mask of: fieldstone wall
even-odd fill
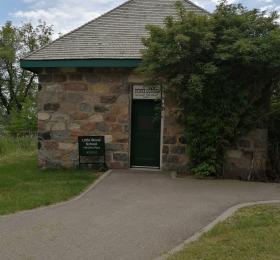
[[[38,100],[39,147],[39,165],[44,168],[52,168],[63,167],[70,168],[78,166],[78,147],[77,140],[78,136],[97,135],[104,135],[106,143],[106,161],[109,168],[129,168],[129,87],[128,80],[129,70],[113,69],[46,69],[41,72],[39,77],[41,85]]]
[[[131,85],[142,83],[143,79],[140,78],[130,70],[126,69],[72,69],[45,69],[40,72],[40,89],[38,99],[38,129],[39,141],[38,145],[39,153],[39,166],[43,168],[57,168],[61,167],[68,168],[77,167],[78,163],[78,147],[77,140],[78,136],[97,135],[104,135],[106,144],[106,162],[109,168],[128,168],[130,164],[130,107]],[[167,100],[165,105],[162,153],[162,168],[165,170],[171,170],[184,169],[187,162],[186,149],[186,141],[183,135],[183,130],[177,123],[173,115],[175,110],[174,105],[171,101]]]
[[[39,166],[43,168],[72,168],[78,166],[78,136],[104,135],[106,144],[106,162],[109,168],[130,168],[130,129],[131,85],[144,82],[131,70],[125,69],[55,69],[45,69],[40,72],[40,89],[38,97],[38,132]],[[227,154],[227,163],[224,170],[226,178],[248,179],[248,175],[253,179],[263,175],[266,168],[267,148],[267,131],[259,129],[251,132],[247,137],[241,138],[234,148],[230,149]],[[166,97],[163,122],[162,151],[161,166],[163,170],[176,170],[180,172],[185,172],[187,168],[188,158],[186,150],[187,146],[183,128],[178,124],[174,115],[176,111],[176,104],[170,99]]]
[[[224,171],[224,177],[226,178],[246,180],[261,180],[265,179],[265,173],[267,164],[268,146],[268,135],[267,130],[263,129],[257,129],[252,131],[246,136],[242,138],[237,142],[235,147],[231,149],[227,152],[226,165]]]
[[[187,168],[188,158],[186,148],[186,139],[184,136],[184,131],[183,127],[179,125],[176,119],[175,115],[177,111],[177,107],[175,102],[171,98],[166,98],[164,102],[164,124],[163,135],[162,158],[162,168],[165,170],[175,170],[179,172],[186,172]]]

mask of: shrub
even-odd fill
[[[144,40],[143,61],[139,70],[145,75],[148,84],[161,85],[166,94],[173,97],[177,101],[179,114],[178,119],[184,127],[188,144],[190,160],[190,169],[195,174],[207,176],[212,175],[222,175],[226,151],[239,137],[258,125],[263,117],[268,111],[272,92],[280,79],[280,28],[277,22],[278,17],[276,13],[267,14],[258,10],[249,10],[241,5],[230,5],[225,1],[221,1],[213,15],[205,15],[186,12],[181,3],[177,3],[178,13],[178,20],[167,16],[164,27],[148,25],[150,35]]]
[[[268,172],[268,178],[272,179],[273,180],[280,180],[280,91],[275,91],[273,94],[271,109],[271,112],[269,113],[268,120],[269,146],[269,150],[270,168]],[[278,87],[280,88],[280,84]]]

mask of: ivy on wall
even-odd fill
[[[147,79],[147,83],[163,85],[166,95],[172,96],[178,102],[178,121],[184,125],[188,145],[190,160],[190,170],[195,174],[207,176],[216,175],[222,175],[226,150],[239,137],[251,129],[259,125],[264,115],[270,110],[271,96],[280,80],[280,28],[277,22],[278,17],[276,13],[267,14],[258,10],[249,10],[241,5],[232,5],[222,0],[212,15],[187,12],[181,3],[177,2],[178,18],[167,17],[163,27],[151,25],[147,26],[150,34],[143,41],[145,48],[143,52],[143,61],[139,70]]]

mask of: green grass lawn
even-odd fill
[[[209,232],[202,236],[200,240],[192,243],[182,251],[169,258],[169,260],[273,260],[280,259],[280,206],[264,205],[266,206],[256,206],[242,209],[239,211],[232,217],[216,226]]]
[[[35,149],[35,140],[21,140],[15,145],[13,141],[1,138],[0,139],[0,146],[2,150],[0,148],[0,215],[12,213],[19,211],[48,205],[66,200],[77,195],[87,188],[97,178],[97,174],[91,170],[41,170],[37,168],[37,161]],[[7,145],[11,142],[11,146]]]

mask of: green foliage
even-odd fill
[[[278,143],[280,144],[280,102],[280,82],[276,87],[272,97],[271,108],[271,109],[270,113],[268,117],[269,123],[269,138],[271,143]]]
[[[17,154],[19,155],[24,154],[28,152],[34,152],[37,146],[37,141],[35,137],[30,135],[31,136],[16,136],[18,137],[6,135],[4,136],[0,136],[0,160],[9,156],[12,154],[14,155]]]
[[[274,181],[279,181],[280,179],[280,83],[275,89],[273,93],[272,99],[271,110],[267,117],[268,126],[269,144],[269,150],[270,168],[267,174],[270,179]]]
[[[177,3],[178,13],[178,18],[167,17],[163,28],[151,25],[147,27],[150,33],[149,37],[143,40],[145,47],[143,54],[143,60],[140,70],[147,79],[148,84],[160,84],[165,91],[167,96],[173,97],[177,101],[179,114],[178,119],[185,127],[191,163],[190,168],[193,173],[200,175],[222,175],[225,158],[225,153],[228,147],[233,144],[240,135],[245,133],[251,128],[261,124],[260,119],[269,109],[271,94],[280,79],[280,28],[276,21],[278,17],[275,13],[267,14],[258,10],[248,10],[241,5],[229,5],[223,0],[212,15],[205,15],[186,12],[180,2]]]
[[[47,25],[43,22],[39,21],[39,24],[35,27],[30,23],[23,24],[22,26],[18,27],[13,26],[11,22],[8,22],[0,28],[0,116],[6,120],[12,114],[11,118],[20,117],[23,115],[14,115],[17,113],[21,113],[22,109],[26,109],[26,103],[35,104],[34,102],[38,87],[38,81],[35,73],[20,69],[20,59],[29,53],[50,42],[53,31],[52,27]]]
[[[15,135],[25,135],[29,133],[33,133],[36,132],[37,128],[37,112],[36,105],[31,99],[27,99],[25,103],[22,104],[22,109],[18,112],[14,107],[9,115],[6,124],[6,129],[10,134]]]

